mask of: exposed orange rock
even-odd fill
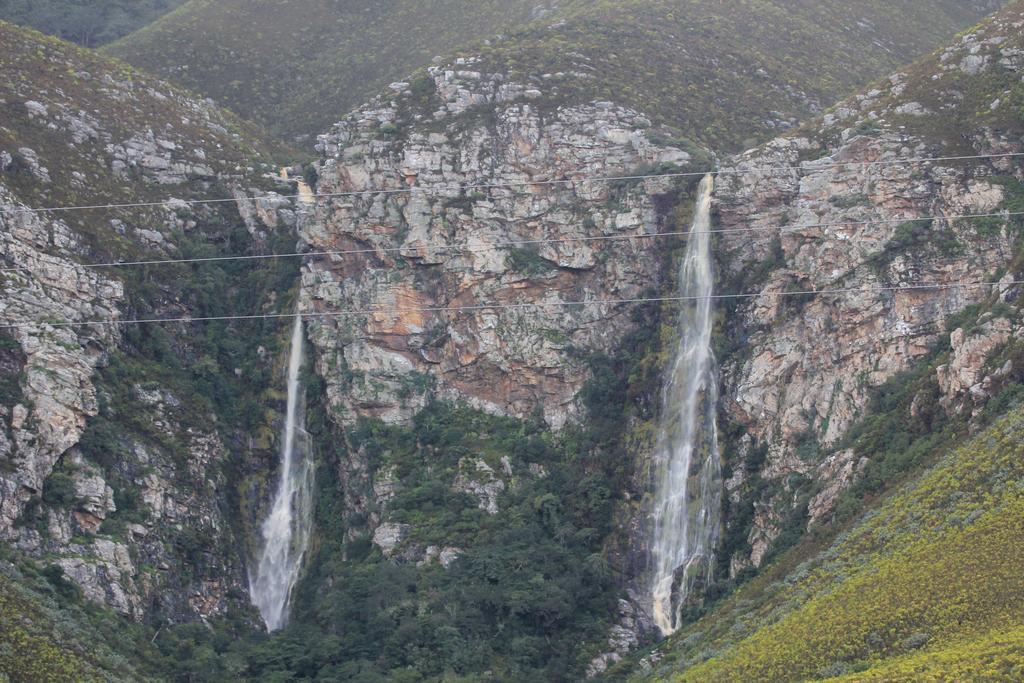
[[[424,331],[427,325],[428,313],[418,309],[430,307],[431,303],[409,284],[401,283],[395,285],[380,296],[373,306],[380,309],[370,316],[368,330],[371,336],[400,335],[418,334]]]

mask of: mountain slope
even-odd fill
[[[1017,104],[1024,71],[1024,3],[1017,2],[933,55],[845,101],[793,133],[724,162],[716,193],[721,291],[749,294],[751,299],[724,305],[720,344],[723,405],[719,416],[727,481],[726,519],[717,578],[702,604],[689,605],[689,623],[662,645],[611,675],[647,680],[809,680],[845,676],[850,680],[918,680],[923,674],[975,669],[998,680],[1019,678],[1022,586],[1019,554],[1007,551],[1020,543],[1022,375],[1024,233],[1020,216],[1024,176],[1019,156],[926,161],[943,156],[1022,154],[1022,127]],[[779,292],[823,292],[781,299]]]
[[[789,3],[773,0],[739,3],[709,3],[692,0],[629,0],[554,3],[550,12],[536,12],[536,2],[444,2],[349,3],[343,8],[323,0],[302,3],[193,0],[179,10],[110,48],[111,54],[199,90],[246,116],[286,134],[317,133],[392,81],[400,81],[435,55],[463,48],[484,56],[483,68],[540,88],[553,103],[581,104],[597,98],[627,104],[710,144],[734,146],[800,119],[866,81],[907,62],[998,6],[995,0],[964,4],[950,0],[884,2],[880,1]],[[509,37],[483,41],[494,33],[511,31]],[[528,29],[518,30],[539,14],[544,15]]]
[[[0,20],[34,28],[41,31],[85,46],[92,47],[108,43],[135,31],[180,5],[185,0],[57,0],[0,0]]]
[[[959,449],[947,453],[935,468],[899,492],[821,553],[811,556],[787,575],[772,571],[717,608],[716,612],[684,632],[668,646],[673,654],[659,662],[655,678],[685,681],[750,680],[808,680],[847,675],[842,680],[918,680],[927,670],[948,678],[957,669],[971,671],[971,677],[1014,681],[1024,670],[1022,633],[1024,629],[1024,564],[1015,549],[1022,541],[1020,520],[1024,509],[1022,482],[1024,415],[1017,409]]]
[[[185,84],[283,135],[316,135],[391,82],[399,80],[435,55],[475,39],[511,29],[544,11],[538,0],[451,0],[379,2],[367,0],[340,3],[329,0],[191,0],[177,11],[108,48],[110,53],[140,67]]]
[[[250,126],[194,96],[91,51],[1,22],[0,41],[9,48],[0,59],[2,115],[0,122],[0,518],[0,540],[19,557],[71,585],[87,599],[130,620],[181,623],[248,609],[244,569],[250,540],[243,519],[263,504],[262,485],[275,459],[273,439],[275,373],[271,356],[280,345],[276,322],[254,323],[241,333],[231,326],[115,325],[124,318],[178,318],[273,308],[294,279],[294,264],[222,264],[115,267],[115,262],[215,256],[285,248],[298,217],[290,201],[278,195],[271,149]],[[100,205],[91,210],[46,210],[67,205]]]
[[[536,86],[553,105],[599,99],[628,103],[658,121],[680,128],[686,136],[721,151],[733,150],[793,125],[854,88],[917,57],[999,6],[1000,2],[880,2],[876,1],[795,3],[767,0],[739,3],[714,3],[684,0],[627,0],[591,3],[586,10],[567,13],[562,22],[523,31],[483,49],[480,68],[509,74],[514,79]]]
[[[737,68],[695,61],[665,80],[722,76],[688,102],[648,79],[646,100],[624,90],[649,53],[622,37],[634,30],[657,49],[677,49],[651,26],[672,25],[667,3],[570,3],[528,31],[432,66],[347,115],[317,140],[317,197],[302,205],[285,198],[259,131],[196,97],[104,57],[5,24],[0,138],[0,535],[4,575],[31,592],[9,603],[0,580],[0,619],[33,623],[6,641],[71,673],[187,680],[577,680],[602,671],[652,638],[645,578],[653,428],[679,302],[635,302],[673,294],[696,182],[724,146],[771,129],[754,106],[734,113],[714,97],[735,98],[756,63],[771,80],[753,96],[812,110],[813,99],[779,84],[813,71],[807,46],[832,42],[841,65],[898,28],[860,26],[859,12],[897,23],[890,4],[804,3],[788,21],[778,3],[749,2],[744,26],[735,5],[684,5],[724,45],[719,16],[735,20]],[[720,416],[727,523],[706,600],[685,605],[689,623],[652,656],[632,660],[610,676],[879,674],[948,661],[994,663],[1018,647],[1019,566],[995,551],[1019,537],[1019,406],[1024,369],[1020,242],[1021,166],[1009,159],[872,165],[858,162],[1022,150],[1018,114],[1024,4],[1017,4],[934,57],[844,102],[820,120],[723,163],[715,194],[716,228],[744,230],[715,236],[717,292],[745,294],[719,307],[714,345],[722,364]],[[309,556],[286,629],[266,635],[246,596],[247,572],[276,468],[287,321],[249,319],[117,326],[113,319],[282,315],[306,314],[311,366],[301,375],[317,494]],[[88,624],[128,662],[75,648],[61,661],[46,640],[61,611]],[[90,262],[296,252],[301,258],[104,268]],[[956,587],[962,602],[925,603],[909,589],[917,582],[943,594],[970,569],[1001,590],[999,603],[980,586]],[[609,75],[602,91],[544,69],[590,59]],[[897,5],[930,32],[961,10]],[[59,213],[43,207],[139,198],[155,205]],[[806,79],[822,91],[853,78],[830,64]],[[668,170],[695,177],[598,180]],[[758,53],[758,37],[802,71]],[[967,274],[1002,285],[958,289]],[[769,43],[756,22],[796,39]],[[971,212],[998,214],[983,222],[942,218]],[[943,286],[907,292],[880,289],[922,282]],[[779,299],[810,288],[841,290]],[[694,122],[722,117],[718,131]],[[529,38],[538,52],[511,49]],[[945,107],[966,102],[976,115]]]

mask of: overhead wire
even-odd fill
[[[0,329],[23,329],[36,327],[55,328],[187,323],[291,319],[298,315],[305,319],[334,318],[382,314],[389,315],[400,315],[408,313],[461,313],[494,310],[526,310],[553,307],[567,308],[582,306],[680,302],[706,300],[751,299],[766,297],[812,296],[893,292],[983,288],[990,287],[1010,287],[1024,285],[1024,280],[989,282],[925,283],[873,287],[835,288],[795,291],[790,290],[749,293],[717,294],[701,296],[642,297],[632,298],[534,302],[510,304],[476,304],[461,306],[387,307],[374,307],[336,311],[324,311],[193,317],[189,316],[166,318],[109,319],[73,322],[65,321],[27,321],[0,325]]]
[[[415,312],[458,312],[539,308],[553,306],[619,305],[652,302],[682,302],[699,297],[654,297],[644,298],[510,304],[483,304],[453,307],[375,308],[328,312],[302,313],[303,317],[340,317],[349,315],[396,314]],[[152,260],[82,264],[86,268],[100,268],[323,256],[335,256],[406,251],[406,246],[362,249],[296,252],[290,253]],[[749,167],[712,171],[711,175],[746,174],[784,170],[804,170],[850,166],[864,167],[903,164],[1022,157],[1024,153],[928,157],[857,162],[850,161],[792,166]],[[1007,218],[1024,215],[1024,211],[993,213],[837,222],[788,226],[771,226],[710,230],[708,234],[796,231],[832,227],[853,227],[882,224],[981,218]],[[421,252],[448,251],[470,252],[531,245],[656,238],[697,234],[690,231],[647,234],[610,235],[510,241],[488,245],[437,245],[416,247]],[[904,291],[986,287],[1024,284],[1015,281],[1007,283],[938,283],[871,288],[855,288],[711,295],[711,299],[755,298],[771,296],[801,296],[869,292]],[[291,318],[295,313],[242,315],[44,323],[50,327],[207,322]],[[708,172],[675,173],[528,181],[513,183],[495,183],[457,186],[462,191],[543,185],[705,176]],[[126,208],[166,205],[167,201],[19,209],[13,213]],[[372,190],[313,194],[319,198],[379,194],[414,193],[428,189],[411,187],[391,190]],[[264,197],[247,197],[185,201],[189,205],[260,199]],[[15,329],[41,325],[38,321],[1,324],[0,329]],[[19,268],[2,268],[0,272],[19,272]],[[295,195],[283,198],[301,198]]]
[[[652,174],[582,177],[497,183],[459,184],[438,184],[427,187],[415,186],[402,188],[357,190],[340,192],[282,195],[275,196],[282,199],[331,198],[358,196],[406,194],[435,194],[457,190],[462,192],[479,190],[558,185],[594,182],[612,182],[670,178],[702,177],[709,173],[716,176],[731,175],[743,175],[781,171],[801,171],[845,167],[873,167],[920,163],[925,163],[1023,157],[1024,153],[1008,153],[991,154],[925,157],[868,161],[842,161],[823,163],[808,161],[801,165],[753,166],[728,168],[719,170]],[[256,196],[230,197],[196,200],[186,200],[174,198],[158,201],[41,207],[0,208],[0,214],[62,212],[113,209],[146,208],[165,206],[172,201],[177,205],[183,204],[193,206],[267,199],[266,194]]]
[[[1006,219],[1024,216],[1024,211],[1016,212],[1004,212],[881,219],[862,221],[844,221],[827,223],[716,229],[705,231],[672,231],[644,234],[625,234],[519,240],[476,245],[472,244],[460,245],[442,244],[351,249],[347,250],[316,250],[266,254],[233,255],[171,259],[159,259],[128,261],[115,261],[80,264],[84,268],[95,269],[240,261],[252,261],[291,258],[310,258],[389,253],[406,253],[412,258],[423,258],[439,251],[455,252],[469,254],[508,248],[556,244],[619,241],[663,238],[707,234],[712,235],[775,232],[785,233],[813,229],[840,227],[851,228],[885,224],[996,218]],[[24,269],[16,267],[3,267],[0,272],[20,272]]]

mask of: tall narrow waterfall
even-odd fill
[[[296,316],[291,341],[288,371],[287,410],[281,447],[280,479],[270,512],[262,526],[263,547],[255,572],[250,572],[250,592],[253,603],[257,606],[269,631],[280,630],[288,621],[291,593],[300,572],[310,533],[313,470],[309,455],[308,435],[305,431],[305,407],[300,375],[304,360],[304,342],[302,316]]]
[[[717,367],[711,347],[713,278],[709,230],[713,179],[710,174],[701,182],[694,221],[679,276],[679,295],[682,299],[679,328],[680,338],[663,392],[662,412],[655,460],[656,492],[651,546],[652,617],[664,636],[677,630],[686,597],[695,585],[710,578],[714,550],[719,534],[722,487],[716,423]]]

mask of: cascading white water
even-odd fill
[[[257,606],[269,631],[279,630],[287,624],[292,590],[298,578],[308,543],[312,517],[311,512],[313,470],[309,455],[308,435],[305,431],[305,407],[300,374],[304,360],[304,342],[302,316],[296,316],[292,333],[288,371],[287,410],[281,449],[280,479],[270,512],[262,526],[263,545],[255,572],[250,571],[250,592],[253,603]]]
[[[651,572],[652,616],[657,626],[665,636],[677,630],[685,600],[697,581],[710,579],[713,555],[719,532],[722,483],[716,424],[717,366],[711,347],[713,276],[709,231],[713,176],[709,174],[701,182],[694,220],[679,278],[679,295],[681,299],[680,339],[663,392],[662,409],[655,460],[656,492],[651,543]]]

